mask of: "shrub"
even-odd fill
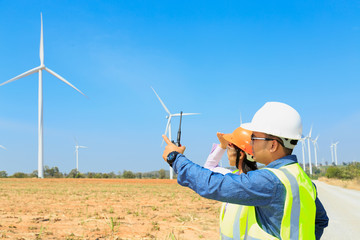
[[[328,168],[326,172],[326,177],[329,178],[340,178],[341,172],[339,168],[335,166],[332,166]]]
[[[7,172],[5,171],[0,171],[0,178],[6,178],[7,176]]]
[[[21,172],[17,172],[13,174],[12,177],[17,178],[26,178],[29,176],[25,173]]]
[[[127,179],[131,178],[135,178],[136,177],[134,173],[131,171],[124,170],[124,172],[122,176],[123,178]]]

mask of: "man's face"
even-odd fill
[[[272,144],[271,141],[257,140],[252,140],[251,143],[255,161],[260,162],[258,163],[266,164],[269,159],[269,153],[268,148],[269,144]],[[252,136],[254,137],[261,138],[265,138],[268,136],[264,133],[258,132],[253,132]]]

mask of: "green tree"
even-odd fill
[[[39,171],[35,170],[33,172],[29,174],[29,177],[33,178],[37,178],[38,176],[38,172]]]
[[[103,174],[101,173],[95,173],[94,178],[103,178]]]
[[[166,175],[165,170],[164,169],[160,169],[159,172],[159,178],[161,179],[165,179]]]
[[[335,166],[331,166],[327,169],[326,173],[326,177],[329,178],[340,178],[341,174],[341,170],[337,167]]]
[[[68,175],[67,174],[67,178],[84,178],[84,175],[79,172],[75,169],[72,169]]]
[[[5,171],[0,171],[0,178],[7,178],[7,172]]]
[[[54,166],[56,167],[49,168],[48,166],[45,166],[44,171],[44,175],[45,177],[56,178],[62,178],[63,176],[63,174],[59,171],[58,167]]]
[[[124,172],[122,176],[124,177],[122,178],[128,179],[135,178],[135,174],[131,171],[124,170]]]
[[[111,173],[108,173],[109,178],[115,178],[118,176],[113,172],[109,172]]]
[[[12,177],[15,178],[26,178],[29,176],[25,173],[21,172],[17,172],[13,174]]]

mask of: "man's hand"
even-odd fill
[[[220,146],[222,149],[226,149],[228,144],[228,141],[225,140],[223,136],[225,134],[223,133],[217,132],[217,136],[220,142]]]
[[[163,159],[167,162],[167,158],[168,154],[174,151],[178,152],[182,154],[183,154],[186,148],[185,146],[178,147],[169,140],[166,135],[162,135],[163,138],[167,145],[165,148],[163,155]]]

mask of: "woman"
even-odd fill
[[[204,167],[216,172],[224,174],[232,172],[229,169],[223,168],[219,166],[219,163],[224,154],[227,148],[227,154],[230,166],[234,166],[239,170],[236,170],[237,174],[246,173],[249,171],[257,169],[257,165],[253,158],[252,148],[250,144],[251,140],[251,136],[252,132],[241,127],[235,129],[233,133],[229,134],[217,133],[217,136],[221,144],[214,144],[211,152],[207,159],[206,164],[205,162]]]
[[[233,171],[232,173],[237,174],[247,173],[249,171],[258,169],[253,157],[252,148],[250,144],[252,132],[241,127],[236,129],[230,134],[216,133],[220,143],[213,145],[212,151],[208,157],[204,167],[216,172],[224,174],[231,173],[231,171],[225,168],[219,167],[219,163],[227,148],[227,154],[230,166],[236,166],[237,170]],[[228,239],[233,237],[233,225],[228,223],[233,223],[235,218],[241,218],[236,214],[240,212],[239,205],[227,203],[223,203],[220,212],[220,229],[221,239]]]

